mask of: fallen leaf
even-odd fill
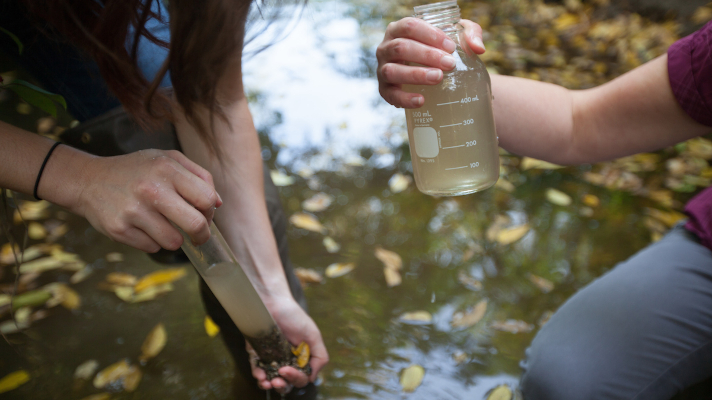
[[[384,274],[386,282],[388,286],[388,287],[392,287],[400,285],[402,283],[402,279],[399,271],[391,268],[385,267],[384,270]]]
[[[64,236],[68,232],[69,228],[67,224],[61,224],[49,230],[48,236],[47,236],[45,241],[49,243],[55,242],[56,241],[60,238]]]
[[[0,393],[4,393],[13,390],[22,385],[30,380],[30,374],[24,370],[20,370],[9,374],[4,377],[0,380]]]
[[[139,368],[135,365],[131,365],[128,370],[124,375],[122,384],[124,388],[127,392],[133,392],[137,387],[141,380],[142,374]]]
[[[214,323],[214,322],[211,317],[207,316],[206,316],[204,320],[204,326],[205,330],[209,337],[215,337],[220,331],[220,329],[218,325]]]
[[[432,321],[432,316],[429,312],[425,311],[416,311],[412,312],[407,312],[400,315],[399,320],[402,322],[409,324],[417,325],[430,324]]]
[[[34,202],[29,201],[25,201],[20,204],[18,209],[14,212],[14,221],[16,224],[22,222],[22,220],[27,221],[34,221],[48,218],[50,215],[48,208],[52,203],[43,200]]]
[[[131,303],[135,303],[147,301],[152,300],[162,294],[173,290],[174,288],[171,283],[166,283],[160,285],[152,286],[144,290],[139,293],[134,293],[133,297],[130,300]]]
[[[139,293],[151,287],[173,282],[185,276],[187,272],[185,267],[180,267],[176,268],[170,268],[157,271],[144,276],[134,285],[134,292]]]
[[[376,247],[374,254],[385,266],[386,268],[390,268],[397,271],[402,268],[402,260],[400,256],[396,253],[392,251],[384,249],[380,247]]]
[[[47,237],[47,231],[43,225],[37,222],[33,221],[28,224],[28,229],[27,233],[29,238],[35,240],[39,240],[43,239]]]
[[[159,323],[153,328],[144,341],[141,348],[142,353],[138,360],[142,363],[146,363],[145,362],[159,354],[166,344],[167,334],[163,324]]]
[[[399,193],[407,189],[411,182],[412,182],[412,178],[410,176],[399,173],[395,173],[389,180],[389,187],[392,193]]]
[[[327,267],[325,271],[325,275],[329,278],[336,278],[344,275],[352,271],[355,267],[355,263],[333,263]]]
[[[275,170],[271,170],[270,173],[271,178],[274,184],[279,187],[292,185],[295,181],[295,178],[287,175],[280,171]]]
[[[116,287],[114,288],[114,292],[118,298],[119,297],[122,301],[129,302],[133,299],[134,291],[133,287],[122,286],[120,287]]]
[[[36,272],[42,272],[50,270],[57,269],[63,266],[66,263],[60,260],[50,257],[46,257],[39,259],[35,260],[21,264],[19,270],[21,274]]]
[[[303,285],[310,283],[323,283],[323,277],[316,271],[311,269],[299,268],[295,268],[294,271],[295,274],[302,284]]]
[[[114,272],[107,274],[106,279],[105,277],[106,282],[117,285],[122,286],[132,286],[136,285],[138,281],[137,277],[131,274],[119,272]]]
[[[454,328],[465,328],[470,327],[478,323],[484,316],[486,312],[487,308],[488,300],[480,300],[476,305],[466,312],[458,312],[454,314],[450,325]]]
[[[317,212],[322,211],[326,209],[330,206],[333,201],[333,197],[325,193],[321,192],[316,194],[310,198],[302,202],[302,206],[304,210],[311,212]]]
[[[494,220],[494,221],[488,228],[486,232],[486,237],[488,241],[492,242],[496,241],[499,234],[511,221],[509,217],[504,215],[497,215]]]
[[[0,294],[0,307],[2,307],[11,303],[12,299],[12,298],[10,295],[6,294]]]
[[[27,306],[32,307],[38,306],[43,304],[52,297],[52,293],[47,290],[41,289],[30,291],[15,296],[12,302],[13,309],[18,309],[18,308]]]
[[[33,310],[29,307],[22,307],[17,310],[14,314],[14,319],[18,326],[23,327],[28,327],[30,324],[30,317]]]
[[[110,400],[112,394],[108,393],[98,393],[100,394],[95,394],[87,396],[80,400]]]
[[[482,289],[482,283],[478,280],[470,276],[463,271],[460,271],[458,275],[458,281],[466,287],[471,290],[478,291]]]
[[[292,352],[297,358],[297,364],[300,368],[304,368],[308,364],[310,357],[310,350],[309,346],[306,342],[302,342],[296,347],[292,347]]]
[[[507,245],[515,242],[519,240],[523,237],[529,232],[530,228],[529,224],[525,224],[518,226],[501,230],[498,234],[496,239],[499,244],[503,245]]]
[[[105,258],[107,262],[123,262],[125,258],[123,254],[118,252],[113,252],[106,254]]]
[[[547,170],[563,168],[564,167],[559,165],[553,164],[548,162],[527,157],[523,157],[520,163],[521,170],[538,169],[543,169]]]
[[[36,259],[46,253],[47,249],[47,245],[41,244],[28,247],[23,253],[20,253],[19,246],[14,246],[19,262],[27,262]],[[0,250],[0,264],[15,264],[15,256],[13,253],[13,247],[9,243],[5,243]]]
[[[62,283],[55,282],[45,285],[45,289],[52,293],[53,297],[52,301],[47,301],[47,306],[51,307],[58,304],[62,304],[66,308],[70,310],[75,310],[81,306],[81,299],[78,293],[67,285]]]
[[[563,206],[567,206],[571,204],[572,200],[570,196],[565,193],[555,189],[550,188],[546,190],[546,197],[548,201],[556,205]]]
[[[600,201],[598,197],[594,195],[590,194],[587,194],[582,197],[582,202],[589,207],[595,208],[599,206],[600,205]]]
[[[108,366],[98,373],[95,377],[93,381],[93,385],[98,389],[103,388],[123,378],[130,370],[130,366],[125,358],[120,361],[115,363]]]
[[[529,274],[529,280],[536,286],[544,293],[549,293],[554,287],[554,283],[542,277],[533,274]]]
[[[77,379],[89,380],[93,377],[99,366],[99,361],[91,359],[84,362],[77,367],[74,374],[74,378]]]
[[[499,385],[491,391],[486,400],[511,400],[513,395],[511,389],[506,385]]]
[[[664,211],[652,208],[646,208],[645,210],[648,215],[659,220],[669,227],[673,227],[680,221],[687,218],[684,214],[674,211]]]
[[[517,188],[511,182],[502,177],[500,177],[497,182],[496,181],[495,187],[505,191],[505,192],[512,193]]]
[[[76,284],[83,281],[90,275],[93,273],[93,268],[86,266],[80,270],[76,272],[70,277],[70,281],[72,284]]]
[[[292,224],[299,228],[314,232],[321,233],[325,233],[326,229],[315,217],[309,214],[303,213],[295,213],[289,219]]]
[[[505,321],[494,321],[491,325],[492,328],[496,330],[503,331],[515,334],[522,332],[526,333],[534,329],[534,326],[523,321],[510,319]]]
[[[59,245],[53,245],[50,251],[50,256],[54,259],[64,263],[70,263],[80,261],[80,258],[78,254],[71,253],[64,251]]]
[[[403,370],[400,380],[400,383],[404,392],[412,392],[420,386],[424,377],[425,371],[423,367],[419,365],[412,365]]]
[[[323,240],[323,244],[328,252],[331,253],[335,253],[339,251],[341,247],[334,239],[328,236],[325,236]]]

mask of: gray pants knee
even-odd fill
[[[658,242],[641,251],[577,293],[562,306],[536,336],[527,352],[521,385],[525,400],[572,400],[602,399],[669,400],[686,389],[712,377],[712,252],[698,243],[694,235],[679,225]]]

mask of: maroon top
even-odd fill
[[[668,52],[668,64],[669,78],[672,90],[677,100],[687,114],[700,123],[712,127],[712,21],[697,32],[680,40],[671,46]],[[685,211],[689,218],[685,228],[697,235],[704,246],[712,249],[712,186],[693,198],[685,207]]]

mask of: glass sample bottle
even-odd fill
[[[403,89],[408,92],[422,94],[426,100],[419,109],[405,109],[413,171],[418,189],[425,194],[445,196],[463,195],[484,190],[494,185],[499,178],[499,163],[498,144],[492,107],[492,95],[490,78],[484,64],[465,42],[463,26],[459,25],[460,11],[456,0],[414,7],[415,16],[444,31],[456,44],[456,49],[452,55],[457,63],[452,71],[444,71],[443,81],[437,85],[404,85]]]

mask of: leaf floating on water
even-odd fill
[[[74,374],[74,379],[80,379],[87,380],[91,379],[97,370],[99,366],[99,361],[91,359],[84,362],[77,367]]]
[[[292,224],[299,228],[314,232],[321,233],[325,233],[326,229],[315,217],[309,214],[303,213],[295,213],[289,219]]]
[[[482,289],[482,283],[478,280],[465,273],[464,271],[460,271],[458,275],[458,281],[462,284],[467,288],[474,291],[478,291]]]
[[[693,14],[690,19],[694,24],[700,25],[712,20],[712,9],[708,6],[702,6],[697,9]]]
[[[23,370],[19,370],[9,374],[4,377],[0,380],[0,393],[4,393],[13,390],[22,385],[30,380],[30,376],[27,371]]]
[[[303,285],[310,283],[323,283],[323,277],[316,271],[311,269],[299,268],[295,268],[294,272],[297,277]]]
[[[106,282],[117,285],[122,286],[132,286],[136,285],[138,281],[137,277],[131,274],[119,272],[113,272],[106,275]]]
[[[123,385],[124,389],[128,392],[132,392],[136,389],[139,384],[142,377],[142,374],[139,368],[135,365],[131,365],[126,373],[123,377]]]
[[[517,188],[511,182],[502,177],[500,177],[497,182],[496,181],[495,187],[505,191],[505,192],[512,193]]]
[[[174,288],[171,283],[166,283],[160,285],[152,286],[144,290],[139,293],[135,293],[129,302],[134,303],[142,302],[152,300],[162,294],[173,290]]]
[[[656,209],[650,208],[646,208],[645,210],[647,214],[658,220],[662,222],[669,227],[673,227],[675,225],[680,221],[687,218],[685,215],[675,211],[663,211]]]
[[[37,272],[42,272],[50,270],[57,269],[63,266],[66,263],[53,257],[47,257],[43,258],[24,263],[20,265],[20,273],[23,274]]]
[[[86,397],[80,400],[110,400],[111,398],[111,394],[109,393],[100,393],[98,394],[94,394]]]
[[[292,347],[292,352],[297,358],[297,364],[300,368],[304,368],[308,364],[310,357],[310,349],[309,345],[305,342],[301,342],[297,347]]]
[[[335,253],[339,251],[341,247],[334,239],[328,236],[325,236],[323,240],[323,244],[328,252],[331,253]]]
[[[271,178],[274,184],[279,187],[288,186],[292,185],[295,181],[295,178],[287,175],[280,171],[275,170],[271,170],[270,173]]]
[[[465,328],[470,327],[476,324],[483,318],[487,310],[488,300],[482,300],[476,304],[476,305],[466,312],[458,312],[454,314],[450,325],[454,328]]]
[[[499,234],[511,221],[509,217],[504,215],[497,215],[494,221],[486,231],[486,237],[488,241],[492,242],[496,241]]]
[[[600,201],[598,197],[594,195],[590,194],[583,195],[582,202],[589,207],[595,208],[599,206],[600,205]]]
[[[462,364],[462,363],[467,361],[469,357],[468,356],[467,354],[461,351],[456,351],[452,356],[457,365]]]
[[[496,330],[503,331],[515,334],[523,332],[525,333],[529,332],[534,329],[534,326],[523,321],[510,319],[505,321],[494,321],[491,325],[492,328]]]
[[[412,182],[412,178],[410,176],[399,173],[395,173],[389,180],[389,187],[392,193],[399,193],[407,189],[411,182]]]
[[[6,294],[0,294],[0,307],[2,307],[11,303],[12,299],[12,298],[10,295]]]
[[[204,320],[204,326],[205,330],[209,337],[215,337],[220,331],[220,329],[218,325],[213,321],[211,317],[207,316],[206,316]]]
[[[24,306],[33,307],[38,306],[43,304],[52,297],[52,293],[47,290],[41,289],[30,291],[21,294],[14,297],[13,302],[12,300],[13,309],[17,309]]]
[[[163,324],[159,323],[153,328],[144,341],[141,348],[142,353],[138,360],[142,363],[146,363],[145,362],[159,354],[166,345],[167,334]]]
[[[412,365],[404,369],[401,375],[400,383],[404,392],[412,392],[420,386],[424,377],[425,371],[423,367],[419,365]]]
[[[60,261],[64,263],[71,263],[81,261],[78,254],[70,253],[65,251],[58,245],[53,245],[50,251],[50,254],[53,259]]]
[[[125,258],[123,254],[118,252],[113,252],[106,254],[105,258],[107,262],[123,262]]]
[[[396,253],[392,251],[384,249],[380,247],[376,247],[374,254],[385,266],[386,268],[390,268],[396,271],[402,269],[402,260],[400,256]]]
[[[487,400],[512,400],[513,394],[510,388],[506,385],[500,385],[495,388],[491,392],[487,398]]]
[[[544,293],[548,293],[554,289],[554,283],[549,280],[539,276],[533,274],[529,274],[529,280],[536,286]]]
[[[316,194],[310,198],[302,202],[302,206],[304,210],[311,212],[318,212],[322,211],[326,209],[330,206],[333,201],[333,197],[325,193],[321,192]]]
[[[116,287],[114,290],[115,294],[122,300],[126,302],[131,302],[132,298],[133,300],[134,291],[133,287]]]
[[[391,268],[385,267],[384,270],[384,276],[388,287],[392,287],[400,285],[402,283],[402,279],[399,271]]]
[[[35,240],[39,240],[43,239],[47,237],[47,231],[43,225],[37,222],[32,221],[28,225],[28,238]]]
[[[432,321],[432,316],[430,312],[424,311],[415,311],[413,312],[407,312],[400,315],[399,320],[404,323],[417,325],[430,324]]]
[[[81,282],[83,281],[89,276],[93,273],[93,268],[86,266],[80,270],[76,272],[70,277],[70,281],[72,284],[76,284]]]
[[[120,361],[110,365],[98,373],[93,380],[93,384],[98,390],[121,379],[129,372],[130,367],[126,359]]]
[[[546,192],[546,196],[548,201],[556,205],[563,206],[567,206],[571,204],[572,200],[570,196],[565,193],[558,190],[550,188]]]
[[[530,228],[529,224],[524,224],[519,226],[511,228],[504,229],[499,232],[496,239],[499,244],[503,245],[507,245],[516,242],[526,235],[529,232]]]
[[[185,268],[180,267],[178,268],[169,268],[153,272],[143,277],[134,285],[134,290],[137,294],[149,288],[173,282],[185,276],[187,272]]]
[[[344,275],[352,271],[355,267],[355,263],[333,263],[327,267],[325,271],[325,275],[329,278],[336,278]]]
[[[68,232],[69,228],[67,224],[62,224],[50,229],[48,229],[49,233],[45,241],[49,243],[57,241],[60,238],[64,236]]]
[[[694,157],[700,158],[706,160],[712,159],[712,141],[702,138],[694,138],[686,141],[688,153]]]
[[[520,163],[521,170],[538,169],[543,169],[547,170],[563,168],[564,167],[559,165],[553,164],[548,162],[527,157],[523,157]]]
[[[48,208],[51,204],[47,201],[41,200],[43,201],[32,202],[28,201],[22,202],[19,206],[18,210],[15,210],[14,217],[14,223],[19,224],[22,220],[29,221],[35,221],[48,218],[50,215]]]

